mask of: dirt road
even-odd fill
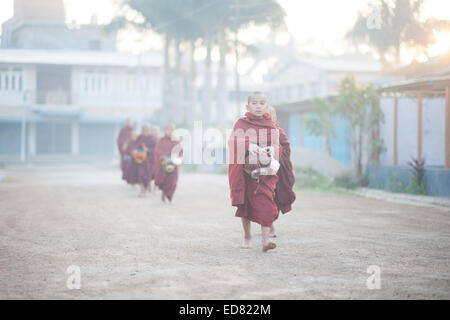
[[[450,298],[450,213],[448,209],[418,207],[368,199],[356,196],[299,192],[293,211],[281,217],[276,224],[278,232],[277,249],[265,254],[260,251],[260,229],[253,224],[254,248],[250,250],[240,249],[241,225],[228,201],[227,179],[224,175],[182,174],[172,205],[162,204],[157,194],[138,199],[138,191],[120,182],[118,171],[104,168],[70,168],[6,169],[0,184],[0,299],[113,299],[117,298],[182,299],[347,299]],[[67,267],[77,265],[81,272],[81,289],[67,289]],[[368,277],[367,268],[372,265],[380,267],[381,288],[369,290],[366,283]]]

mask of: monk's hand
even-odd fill
[[[249,145],[249,149],[248,149],[251,154],[255,154],[257,153],[259,149],[258,145],[251,143]]]

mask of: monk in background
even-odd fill
[[[127,146],[131,139],[134,128],[133,122],[131,118],[127,118],[125,126],[120,129],[119,134],[117,138],[117,145],[119,152],[121,160],[121,165],[122,177],[125,181],[125,172],[124,153]]]
[[[275,202],[279,211],[280,211],[284,214],[291,211],[291,207],[296,198],[296,194],[293,190],[295,179],[292,163],[290,158],[291,152],[290,143],[286,132],[278,126],[276,110],[272,107],[270,105],[268,109],[272,119],[279,131],[280,140],[279,141],[281,148],[280,167],[277,173],[278,179],[275,191]],[[270,229],[270,237],[277,237],[273,223]]]
[[[149,186],[148,191],[152,191],[152,181],[154,181],[156,173],[155,158],[154,152],[155,150],[156,145],[159,139],[159,134],[160,130],[158,126],[152,126],[150,129],[150,135],[154,138],[155,142],[154,146],[149,155],[150,159],[151,169],[151,174]],[[153,186],[153,191],[156,191],[156,186]]]
[[[167,125],[164,129],[164,136],[158,140],[155,149],[155,166],[156,170],[155,175],[155,184],[162,192],[161,199],[164,203],[167,198],[169,202],[171,202],[175,191],[178,179],[178,172],[179,166],[175,164],[173,171],[169,172],[168,171],[166,166],[162,165],[162,161],[170,161],[171,158],[178,157],[182,157],[183,152],[181,142],[173,136],[173,132],[175,129],[175,125]]]
[[[278,209],[274,200],[275,196],[275,190],[278,180],[276,174],[261,176],[257,179],[252,178],[248,173],[244,171],[244,165],[249,154],[255,154],[260,152],[260,147],[272,146],[274,150],[273,158],[279,159],[279,134],[278,129],[268,113],[267,99],[261,92],[255,92],[248,97],[247,112],[244,117],[239,118],[234,126],[228,142],[230,154],[228,172],[230,190],[231,204],[237,208],[235,216],[240,217],[244,231],[244,240],[241,248],[251,248],[251,222],[255,222],[261,225],[262,237],[262,250],[267,251],[275,248],[276,244],[270,241],[270,228],[275,220],[278,216]],[[245,132],[249,133],[252,130],[254,134],[243,135],[238,132]],[[241,159],[238,154],[244,154],[245,158]]]
[[[136,129],[133,129],[132,136],[124,151],[124,172],[123,177],[125,181],[129,184],[134,186],[137,182],[137,165],[134,159],[133,158],[133,152],[137,147],[137,134]]]
[[[135,148],[133,151],[134,155],[134,159],[136,163],[137,173],[137,177],[136,181],[140,186],[140,192],[139,196],[144,198],[146,191],[150,188],[150,183],[153,176],[154,164],[154,151],[157,141],[157,137],[151,134],[151,127],[147,124],[142,125],[142,131],[140,135],[136,138]]]

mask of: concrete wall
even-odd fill
[[[306,117],[312,117],[313,115],[309,113],[305,113],[301,114],[292,114],[289,116],[288,135],[292,147],[301,147],[319,152],[323,152],[323,138],[312,135],[309,130],[306,129],[305,122]],[[347,120],[336,116],[332,118],[332,122],[335,129],[336,135],[335,137],[330,139],[331,157],[346,166],[350,166],[351,164],[350,130],[349,124]]]
[[[303,167],[311,167],[316,170],[322,174],[331,178],[339,174],[350,171],[348,167],[336,160],[322,152],[301,147],[293,147],[291,156],[293,165]]]
[[[426,161],[426,165],[435,166],[443,166],[444,162],[444,130],[445,108],[445,98],[425,98],[423,101],[423,128],[422,153]],[[398,105],[398,165],[405,165],[410,161],[412,157],[417,158],[417,99],[409,97],[400,97]],[[388,166],[393,165],[393,138],[394,116],[394,99],[391,97],[385,97],[380,99],[380,105],[383,111],[385,117],[385,121],[380,127],[380,136],[383,140],[386,147],[387,151],[380,156],[380,164]]]
[[[409,184],[412,177],[411,169],[406,166],[393,167],[391,166],[370,166],[368,169],[368,178],[370,187],[392,191],[392,186],[400,181],[406,186]],[[431,167],[425,168],[424,175],[425,189],[428,195],[450,197],[450,170],[438,167]]]

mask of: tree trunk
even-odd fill
[[[183,122],[184,118],[184,107],[181,103],[184,101],[183,96],[183,87],[182,89],[183,76],[181,70],[181,61],[182,55],[180,46],[181,44],[180,40],[176,38],[175,45],[175,59],[174,86],[175,84],[174,91],[174,100],[172,120],[175,124],[179,124]]]
[[[203,92],[202,117],[204,124],[208,124],[210,121],[210,114],[212,106],[212,88],[211,84],[212,76],[211,64],[212,64],[211,60],[212,42],[211,36],[208,35],[206,39],[206,45],[207,53],[205,63],[205,71],[203,88],[204,88]]]
[[[196,78],[196,68],[195,55],[194,57],[195,51],[195,40],[190,40],[190,68],[188,80],[188,91],[187,93],[189,104],[186,111],[187,112],[186,116],[186,120],[189,126],[193,125],[193,121],[197,119],[197,95],[195,82]]]
[[[217,85],[217,107],[218,121],[221,125],[225,125],[227,121],[227,112],[226,108],[227,96],[227,89],[226,76],[227,78],[226,69],[226,58],[227,48],[226,43],[225,34],[220,35],[220,57],[218,74]]]
[[[361,173],[362,177],[365,177],[367,170],[368,163],[369,157],[369,142],[368,144],[369,136],[368,138],[369,132],[368,117],[367,106],[364,111],[363,118],[363,122],[361,130],[362,142],[361,163]]]
[[[329,139],[328,135],[324,134],[326,135],[323,135],[323,149],[324,153],[328,155],[329,157],[330,155]]]
[[[352,167],[355,174],[359,175],[360,173],[360,132],[359,127],[356,125],[351,127],[351,144],[352,150],[351,154],[352,162]]]
[[[323,150],[329,157],[330,155],[330,132],[330,122],[329,115],[326,115],[324,120],[323,141]]]
[[[239,61],[239,46],[238,35],[238,31],[235,31],[235,38],[234,42],[235,50],[235,90],[236,110],[236,118],[240,117],[241,113],[240,96],[240,76],[238,71]]]
[[[170,102],[170,48],[170,44],[171,40],[169,36],[165,34],[164,53],[164,65],[163,88],[163,102],[162,109],[163,107],[162,114],[162,123],[167,123],[170,116],[171,107]]]

